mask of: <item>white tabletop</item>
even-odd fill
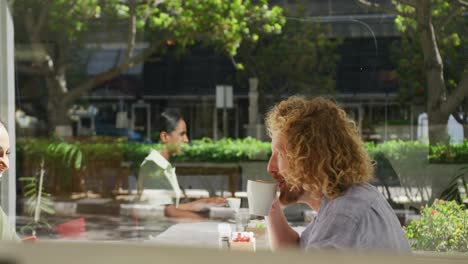
[[[218,247],[218,224],[223,223],[218,221],[208,221],[204,222],[179,223],[174,225],[168,228],[168,229],[151,240],[151,242],[165,244],[170,245],[210,247]]]
[[[179,223],[170,227],[165,231],[156,237],[153,238],[148,242],[160,244],[195,247],[203,247],[218,248],[218,224],[227,222],[215,221],[204,221],[202,222]],[[256,245],[257,249],[270,249],[267,236],[256,237]],[[306,227],[293,227],[294,230],[300,234],[304,229]],[[235,230],[235,225],[231,224],[232,230]]]

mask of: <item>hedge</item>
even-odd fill
[[[161,148],[161,144],[150,144],[130,142],[119,140],[104,140],[100,138],[94,138],[93,140],[68,142],[44,139],[22,139],[17,141],[17,153],[20,160],[23,158],[39,160],[43,158],[47,161],[57,162],[77,168],[91,161],[122,160],[130,163],[135,167],[140,164],[153,147],[156,151]],[[184,146],[183,153],[174,157],[174,161],[211,162],[233,162],[259,160],[268,160],[271,154],[270,143],[259,141],[253,138],[237,139],[228,138],[215,141],[211,139],[205,138],[198,140],[194,140],[188,145]],[[431,147],[432,152],[429,156],[429,145],[416,141],[388,141],[382,144],[366,143],[365,146],[371,157],[375,159],[385,158],[395,160],[404,160],[411,156],[417,155],[421,157],[427,157],[431,163],[468,164],[468,141],[455,145],[440,145]]]

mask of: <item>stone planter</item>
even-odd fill
[[[468,166],[468,160],[466,164],[439,164],[429,163],[426,157],[428,155],[424,153],[424,155],[416,155],[403,159],[398,160],[396,159],[389,159],[391,166],[396,173],[400,181],[401,187],[412,188],[417,188],[422,194],[423,200],[427,200],[433,197],[439,197],[443,191],[447,188],[452,180],[461,173],[461,169]]]

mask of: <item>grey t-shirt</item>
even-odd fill
[[[369,184],[356,185],[348,189],[344,195],[332,200],[326,198],[322,198],[320,209],[313,222],[305,229],[301,235],[300,242],[301,247],[307,249],[315,248],[360,249],[366,249],[385,250],[409,252],[411,251],[407,238],[392,208],[376,188]]]

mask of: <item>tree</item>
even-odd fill
[[[282,95],[299,93],[304,94],[316,94],[333,93],[336,86],[336,64],[339,58],[336,48],[341,43],[341,39],[334,39],[330,37],[330,29],[311,19],[307,19],[307,8],[309,1],[304,0],[289,4],[284,8],[285,15],[288,19],[280,35],[273,35],[266,37],[262,40],[254,43],[244,43],[239,50],[239,56],[244,63],[246,70],[237,73],[241,79],[255,77],[259,79],[259,86],[260,100],[264,100],[263,94],[267,91],[271,92],[276,99]]]
[[[466,33],[466,20],[464,16],[468,2],[461,0],[448,1],[444,0],[393,0],[394,9],[385,8],[373,1],[357,0],[362,4],[368,7],[396,14],[395,24],[402,33],[402,49],[400,54],[405,54],[406,58],[399,60],[401,82],[410,92],[414,90],[425,93],[429,125],[429,144],[447,143],[448,139],[446,128],[447,121],[450,115],[456,111],[468,97],[468,72],[466,68],[466,58],[460,58],[457,53],[463,49],[463,40],[460,36],[461,32]],[[412,44],[418,44],[417,48]]]
[[[232,57],[236,54],[241,43],[246,40],[257,41],[262,35],[280,33],[284,22],[281,8],[277,7],[269,8],[266,0],[256,1],[256,5],[249,1],[193,0],[82,0],[78,1],[58,0],[24,0],[20,1],[12,1],[17,32],[25,32],[24,36],[17,36],[17,43],[29,43],[33,56],[30,62],[18,64],[18,69],[25,73],[42,76],[46,81],[48,100],[47,106],[49,127],[69,126],[70,122],[67,111],[74,101],[99,86],[154,55],[162,55],[169,45],[183,51],[195,44],[210,45]],[[85,48],[86,43],[100,39],[107,39],[106,33],[117,33],[117,40],[125,42],[127,47],[124,60],[118,65],[93,77],[83,76],[86,80],[70,82],[74,65],[69,63],[71,52]],[[142,53],[136,54],[135,47],[138,36],[145,35],[144,40],[149,45]],[[114,25],[109,32],[108,28],[109,24]],[[242,68],[242,64],[237,64],[237,68]]]

